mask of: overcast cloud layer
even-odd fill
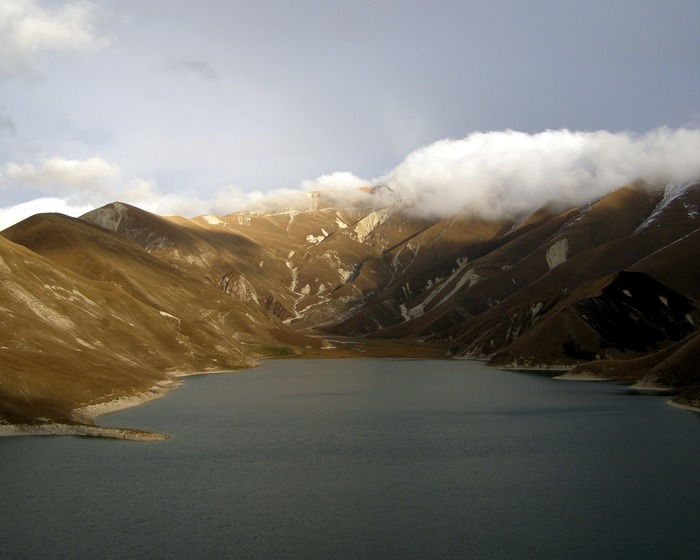
[[[59,4],[42,4],[33,0],[1,0],[0,5],[0,76],[5,77],[19,76],[24,77],[34,76],[39,71],[40,57],[43,53],[55,51],[78,51],[97,48],[106,44],[107,40],[96,35],[92,27],[99,11],[97,4],[84,1]]]
[[[118,198],[159,212],[189,215],[254,207],[304,206],[307,191],[322,188],[343,201],[358,199],[357,185],[381,181],[424,212],[441,214],[462,207],[478,212],[518,212],[555,198],[574,204],[639,177],[661,181],[680,181],[698,175],[700,100],[700,3],[695,1],[554,3],[506,2],[256,2],[82,1],[0,0],[0,228],[36,211],[80,212]]]

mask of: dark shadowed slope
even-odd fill
[[[501,367],[575,367],[571,375],[594,375],[679,388],[681,402],[696,402],[698,395],[698,337],[700,285],[700,184],[675,185],[662,189],[638,181],[578,208],[545,207],[531,214],[488,221],[468,214],[439,219],[417,217],[398,201],[386,208],[336,209],[318,204],[306,211],[246,212],[221,217],[163,218],[117,201],[75,220],[61,215],[37,215],[4,231],[0,246],[2,356],[0,414],[6,420],[69,419],[82,405],[135,395],[171,382],[166,372],[247,366],[257,356],[301,352],[343,352],[312,333],[392,339],[416,346],[428,341],[448,343],[452,355],[484,358]]]

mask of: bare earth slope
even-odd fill
[[[138,245],[83,221],[59,215],[37,215],[6,230],[0,238],[2,254],[2,344],[0,418],[14,422],[41,418],[75,420],[74,408],[151,390],[156,385],[170,384],[167,372],[229,369],[250,366],[254,357],[266,354],[271,348],[290,346],[284,342],[286,327],[258,307],[230,297],[213,286],[192,277],[152,256]]]
[[[570,375],[612,377],[632,383],[667,385],[679,389],[679,402],[696,403],[700,394],[697,327],[700,323],[700,184],[653,187],[638,181],[578,208],[546,207],[527,215],[490,220],[464,215],[441,218],[420,217],[397,201],[390,206],[342,209],[317,204],[307,211],[245,212],[220,217],[164,218],[117,201],[74,220],[60,215],[37,215],[4,231],[0,240],[0,332],[0,418],[6,422],[85,421],[78,411],[88,405],[157,391],[173,382],[167,372],[223,369],[246,366],[258,356],[295,353],[340,355],[358,337],[402,341],[403,347],[447,342],[451,355],[483,358],[500,367],[574,368]]]

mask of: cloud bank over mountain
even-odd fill
[[[460,140],[443,140],[414,151],[401,163],[380,180],[395,190],[418,211],[428,214],[446,215],[461,209],[483,215],[497,215],[527,211],[551,202],[566,204],[579,204],[636,179],[643,179],[651,183],[682,182],[700,176],[700,130],[660,128],[640,135],[602,131],[578,132],[566,130],[550,130],[535,134],[512,131],[474,133]]]
[[[339,206],[399,204],[409,212],[427,216],[445,216],[460,212],[489,217],[519,214],[552,203],[563,206],[580,204],[632,181],[642,179],[652,184],[680,183],[700,177],[700,129],[663,127],[641,134],[622,132],[552,130],[531,134],[511,130],[473,133],[459,140],[441,140],[413,151],[397,166],[377,178],[361,178],[348,171],[332,173],[304,181],[294,188],[247,191],[231,186],[219,189],[214,196],[199,197],[196,192],[167,193],[153,180],[123,177],[120,166],[96,156],[83,160],[71,160],[55,156],[37,162],[9,163],[4,167],[0,185],[33,188],[47,194],[63,196],[59,211],[83,211],[87,204],[99,205],[115,200],[122,200],[161,214],[181,214],[191,216],[204,213],[223,214],[243,210],[285,211],[309,209],[314,192],[322,191],[324,204]],[[19,214],[15,207],[0,209],[0,227],[6,227]],[[379,184],[389,187],[372,194],[361,188]],[[22,204],[23,211],[31,211],[32,203]],[[37,207],[46,208],[46,199]]]
[[[337,172],[302,182],[298,189],[285,189],[243,194],[229,203],[237,209],[308,208],[308,192],[317,190],[327,194],[325,198],[340,205],[373,204],[383,205],[398,201],[411,212],[429,216],[447,216],[459,211],[484,216],[510,215],[533,210],[546,204],[575,205],[605,194],[618,187],[640,178],[652,184],[681,183],[700,176],[700,130],[660,128],[643,134],[552,130],[531,134],[511,130],[474,133],[460,140],[445,139],[413,151],[397,166],[384,175],[371,179],[362,179],[348,172]],[[371,195],[357,190],[359,186],[383,184],[390,188]]]

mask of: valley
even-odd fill
[[[59,214],[37,214],[1,232],[0,239],[0,357],[0,421],[7,426],[93,426],[94,412],[123,399],[148,400],[177,385],[180,374],[250,368],[264,358],[305,357],[434,357],[484,359],[492,366],[517,369],[566,369],[569,377],[608,378],[653,389],[673,389],[676,404],[700,406],[700,311],[700,183],[653,185],[638,181],[576,208],[549,203],[533,212],[496,218],[464,212],[447,217],[424,215],[393,194],[370,188],[354,207],[337,208],[320,193],[309,196],[309,208],[188,218],[159,216],[117,201],[73,219]]]

